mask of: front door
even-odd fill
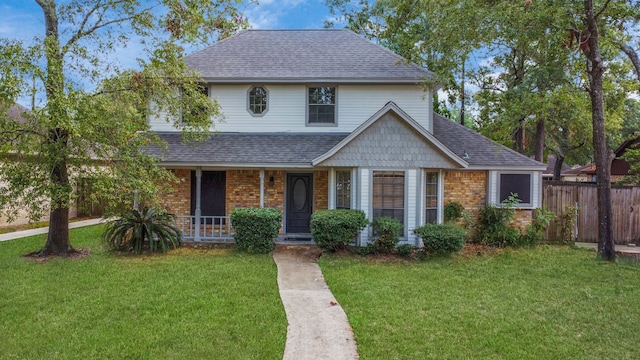
[[[313,206],[312,199],[312,185],[313,175],[309,173],[307,174],[287,174],[286,210],[286,233],[295,234],[306,234],[310,233],[310,220]]]

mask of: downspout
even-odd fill
[[[265,171],[266,170],[262,169],[260,171],[260,208],[264,208],[264,196],[265,184],[264,180],[265,176]]]

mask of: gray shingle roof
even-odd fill
[[[416,82],[432,76],[430,72],[414,64],[408,64],[405,59],[390,51],[363,38],[348,30],[326,30],[246,30],[187,56],[185,60],[188,66],[198,71],[205,80],[211,82],[260,82],[264,81],[309,82]]]
[[[311,160],[329,150],[349,134],[343,133],[221,133],[212,135],[206,142],[182,144],[182,137],[181,133],[159,133],[158,135],[167,142],[168,151],[153,147],[148,149],[149,154],[156,155],[165,163],[206,164],[211,166],[217,164],[223,165],[242,164],[243,166],[272,164],[311,165]]]
[[[543,170],[547,165],[529,158],[497,143],[461,125],[434,113],[433,128],[433,135],[448,148],[457,154],[462,156],[465,151],[470,156],[464,159],[472,166],[499,167],[542,167]]]

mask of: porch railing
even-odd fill
[[[200,241],[217,241],[228,242],[233,241],[233,234],[231,224],[230,216],[200,216],[200,224],[198,225],[195,216],[179,215],[176,220],[177,224],[176,225],[182,232],[185,240]]]

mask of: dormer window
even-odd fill
[[[248,96],[248,110],[252,115],[257,116],[262,116],[267,112],[268,108],[268,92],[266,88],[261,86],[254,86],[249,89]]]
[[[334,125],[336,122],[335,113],[336,115],[336,88],[327,86],[323,87],[308,87],[308,124],[318,125],[323,124]]]

